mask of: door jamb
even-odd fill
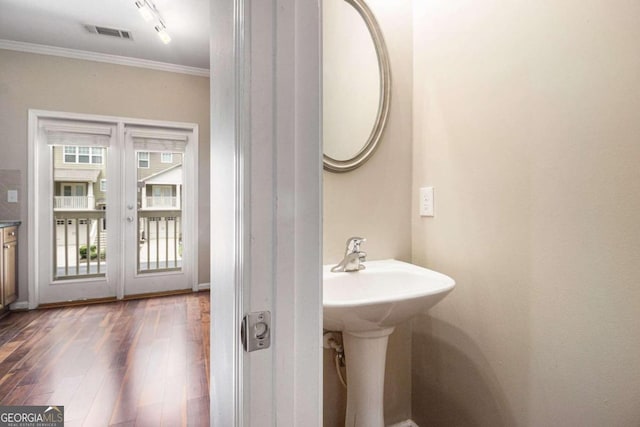
[[[211,352],[211,425],[240,426],[245,425],[322,426],[322,249],[321,56],[320,1],[278,0],[264,2],[214,0],[210,2],[211,30],[211,199],[218,207],[211,210],[211,313],[211,340],[218,350]],[[240,341],[240,321],[247,311],[262,310],[272,305],[272,348],[254,353],[244,353]],[[259,239],[270,233],[265,240],[273,242],[270,252],[260,251],[263,262],[258,271],[266,270],[264,264],[271,265],[271,275],[250,275],[260,261],[251,256],[251,247],[265,243]],[[265,213],[273,222],[252,230],[251,225]],[[250,153],[262,145],[266,158],[250,158]],[[254,381],[262,375],[274,384],[267,389]],[[266,405],[257,409],[247,397],[249,393]],[[257,303],[251,295],[257,288],[259,296],[272,294]],[[261,196],[273,201],[271,212]]]

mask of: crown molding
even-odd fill
[[[121,65],[177,73],[186,74],[204,77],[210,77],[209,69],[200,68],[167,63],[115,55],[65,48],[22,42],[0,39],[0,49],[55,56]]]

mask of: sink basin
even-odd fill
[[[384,427],[383,401],[385,361],[388,338],[397,325],[430,308],[446,296],[455,286],[454,280],[443,274],[417,266],[395,260],[365,261],[366,269],[355,272],[330,272],[331,266],[323,266],[323,328],[335,331],[342,331],[347,370],[347,402],[345,427]]]
[[[331,266],[323,266],[323,321],[324,329],[355,332],[374,331],[393,327],[430,308],[446,296],[455,286],[454,280],[443,274],[411,264],[395,260],[365,261],[366,269],[355,272],[344,272],[334,273],[330,272]]]

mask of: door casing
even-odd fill
[[[211,352],[211,426],[322,426],[322,246],[321,63],[320,2],[293,0],[214,0],[210,3],[211,29],[211,199],[217,207],[211,211],[212,248],[211,341],[217,349]],[[272,311],[272,340],[270,349],[247,353],[241,347],[239,326],[244,313],[264,310]]]

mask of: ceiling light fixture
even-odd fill
[[[167,32],[166,33],[166,28],[163,22],[161,21],[160,20],[160,25],[155,26],[155,28],[158,33],[158,35],[164,44],[168,44],[171,40],[171,38]]]
[[[151,7],[147,2],[146,0],[142,0],[140,1],[136,1],[135,4],[138,8],[138,10],[141,15],[146,22],[148,22],[154,19],[154,14]]]
[[[148,22],[152,22],[157,33],[159,37],[164,44],[168,44],[171,40],[171,38],[166,30],[166,26],[164,22],[161,17],[159,12],[155,5],[149,0],[136,0],[135,4],[144,20]]]

